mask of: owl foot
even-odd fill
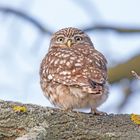
[[[107,114],[106,112],[102,112],[98,110],[95,108],[91,108],[91,113],[95,115],[102,115],[100,116],[104,115],[108,115]]]

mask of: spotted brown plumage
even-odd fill
[[[64,28],[55,33],[52,37],[50,44],[49,50],[43,60],[41,64],[40,73],[40,79],[41,86],[45,96],[55,105],[65,109],[81,108],[90,107],[94,113],[102,114],[101,112],[97,111],[97,107],[103,103],[107,98],[108,94],[107,77],[107,69],[106,64],[107,62],[104,56],[98,51],[94,47],[88,35],[82,31],[78,29],[74,28]]]

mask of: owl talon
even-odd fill
[[[107,115],[107,113],[105,112],[100,111],[96,109],[91,109],[91,113],[95,115],[101,115],[99,116]]]

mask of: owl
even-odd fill
[[[70,27],[69,28],[65,28],[58,31],[52,35],[48,52],[42,61],[40,68],[40,84],[44,94],[49,100],[52,104],[60,108],[65,110],[69,110],[83,108],[90,108],[93,114],[103,115],[104,113],[97,110],[97,108],[104,102],[105,102],[108,96],[107,68],[107,61],[103,54],[96,50],[91,40],[88,35],[79,29]]]

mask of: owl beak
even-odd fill
[[[69,47],[71,47],[72,44],[72,40],[68,39],[66,45]]]

